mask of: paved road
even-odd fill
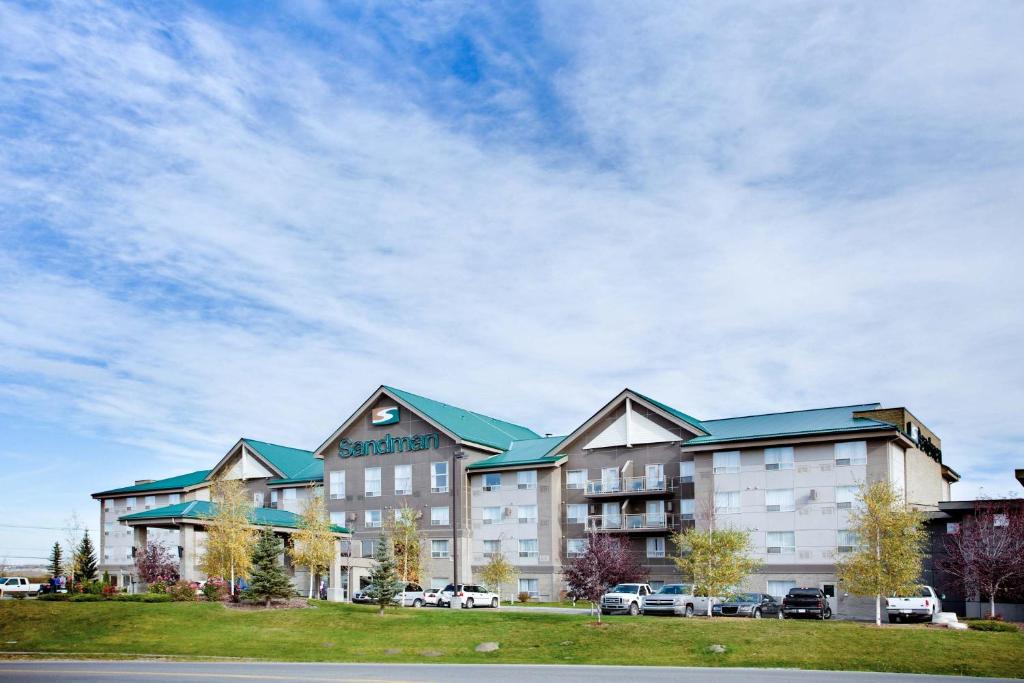
[[[272,681],[304,683],[374,683],[384,681],[399,683],[441,682],[485,680],[489,683],[522,683],[529,681],[560,683],[621,683],[625,680],[682,683],[807,683],[815,681],[837,681],[841,683],[912,683],[965,682],[963,677],[843,672],[827,672],[772,669],[741,669],[587,666],[406,664],[312,664],[236,662],[72,661],[25,660],[21,661],[0,661],[0,682],[65,682],[106,683],[116,681],[141,681],[145,683],[180,683],[184,681],[238,682],[251,681]],[[1008,683],[1013,679],[977,679],[986,683],[1001,681]]]

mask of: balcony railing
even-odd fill
[[[596,531],[634,531],[675,529],[678,525],[678,521],[675,515],[663,513],[625,513],[612,515],[595,515],[589,516],[587,521],[588,529]]]
[[[639,476],[637,477],[626,477],[611,479],[587,480],[585,489],[588,496],[617,494],[624,495],[671,492],[675,487],[675,482],[666,476],[655,477]]]

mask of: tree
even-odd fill
[[[211,499],[214,503],[214,512],[206,521],[207,538],[205,551],[201,564],[203,571],[209,576],[229,577],[231,594],[235,595],[235,581],[237,576],[248,577],[256,531],[251,525],[252,499],[244,485],[240,481],[219,479],[211,484]]]
[[[562,572],[568,585],[570,598],[589,600],[595,607],[599,602],[601,597],[610,587],[623,582],[646,580],[647,570],[642,567],[630,551],[627,540],[596,531],[589,534],[587,545],[583,553],[572,561]],[[597,621],[601,621],[600,609],[597,609]]]
[[[405,506],[397,510],[394,518],[388,522],[398,578],[404,582],[422,583],[423,547],[417,521],[422,517],[422,513]]]
[[[748,556],[750,544],[748,531],[733,529],[700,529],[693,528],[672,534],[672,540],[680,553],[672,559],[685,580],[691,581],[694,585],[694,592],[707,596],[707,616],[711,617],[712,597],[725,595],[757,568],[759,563]]]
[[[51,551],[48,568],[51,577],[56,577],[61,575],[63,571],[63,553],[59,542],[55,542]]]
[[[989,500],[976,503],[973,515],[967,515],[962,519],[956,532],[944,536],[945,557],[938,563],[940,568],[952,576],[962,588],[966,596],[980,600],[983,595],[988,597],[990,605],[990,617],[994,618],[996,597],[999,592],[1011,589],[1024,582],[1024,509],[1019,501],[1005,501]]]
[[[386,607],[392,605],[394,599],[401,591],[400,581],[396,570],[396,565],[390,541],[382,530],[375,553],[373,566],[369,577],[370,583],[363,593],[379,606],[378,615],[383,616]]]
[[[89,535],[88,530],[86,530],[78,547],[75,556],[75,560],[76,574],[81,581],[91,581],[95,579],[97,574],[97,561],[94,548]]]
[[[265,606],[269,607],[273,598],[285,598],[291,596],[294,592],[292,585],[278,560],[283,551],[282,543],[274,534],[268,526],[258,533],[257,540],[252,552],[249,584],[247,595],[252,598],[265,601]]]
[[[876,625],[881,625],[881,601],[883,595],[906,594],[913,589],[921,574],[923,550],[926,539],[922,514],[905,504],[903,497],[889,482],[879,481],[861,487],[857,497],[861,504],[849,515],[850,529],[859,539],[859,547],[853,554],[837,563],[837,574],[849,592],[855,595],[875,597]]]
[[[488,563],[483,568],[480,573],[481,580],[489,587],[493,588],[498,594],[499,606],[501,601],[501,590],[502,584],[509,583],[515,580],[519,572],[517,568],[509,562],[501,552],[493,553]]]
[[[310,575],[309,584],[309,598],[313,598],[315,575],[326,571],[329,567],[334,555],[335,538],[332,532],[328,513],[322,495],[310,494],[304,505],[298,530],[292,535],[292,547],[288,550],[293,563],[308,567]]]
[[[154,584],[159,582],[168,583],[176,582],[179,578],[179,567],[178,563],[169,550],[161,542],[149,541],[144,548],[136,552],[135,564],[139,579],[146,584]]]

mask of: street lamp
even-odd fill
[[[459,555],[458,551],[459,543],[459,522],[460,518],[459,514],[458,491],[461,486],[461,477],[457,483],[455,473],[457,472],[458,462],[466,457],[460,447],[456,445],[453,447],[452,456],[452,471],[450,479],[450,483],[452,487],[453,515],[452,519],[453,537],[453,584],[457,590],[459,574]]]

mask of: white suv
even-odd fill
[[[438,605],[444,607],[450,607],[452,598],[456,596],[461,599],[463,608],[484,607],[498,608],[498,596],[494,593],[487,591],[482,587],[477,585],[463,584],[455,585],[449,584],[438,594]]]

